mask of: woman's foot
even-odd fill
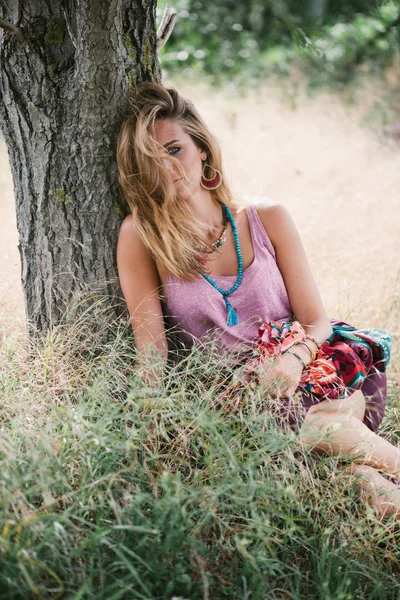
[[[358,476],[358,481],[360,497],[368,502],[377,512],[381,517],[389,517],[393,515],[400,517],[400,487],[391,480],[386,478],[376,469],[367,465],[352,464],[350,468],[350,472]]]

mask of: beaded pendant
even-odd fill
[[[211,285],[220,293],[221,293],[225,301],[228,313],[227,318],[227,326],[234,326],[238,324],[238,317],[236,312],[229,300],[230,295],[237,290],[242,281],[243,271],[243,265],[238,234],[233,217],[227,205],[222,205],[231,224],[235,241],[235,246],[238,259],[238,275],[236,283],[228,290],[224,290],[218,286],[216,282],[211,279],[208,275],[202,273],[202,275],[206,280]]]

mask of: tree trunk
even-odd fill
[[[123,117],[130,86],[145,80],[159,80],[160,74],[156,51],[155,0],[9,0],[0,0],[0,17],[21,28],[24,41],[0,28],[0,125],[8,147],[16,198],[16,206],[26,310],[31,332],[43,332],[60,320],[66,306],[84,285],[113,296],[117,293],[115,249],[119,226],[124,212],[118,188],[115,150],[118,131]]]

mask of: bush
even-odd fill
[[[294,69],[300,69],[315,83],[327,83],[349,81],[366,65],[370,65],[373,72],[381,70],[399,58],[399,20],[400,10],[397,2],[386,2],[377,8],[374,2],[362,3],[335,3],[321,15],[312,13],[311,3],[266,2],[237,3],[225,0],[216,4],[190,0],[177,0],[175,5],[179,18],[173,34],[161,56],[162,67],[166,74],[182,74],[195,77],[208,76],[215,82],[241,77],[244,72],[247,78],[264,78],[273,74],[286,75]],[[163,3],[158,10],[161,16]]]

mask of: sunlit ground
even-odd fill
[[[263,88],[245,98],[228,91],[217,92],[191,84],[190,88],[180,87],[181,91],[195,101],[201,113],[220,141],[224,154],[226,175],[235,194],[284,204],[290,211],[300,231],[318,284],[329,315],[342,318],[358,326],[376,326],[388,328],[396,334],[399,330],[400,298],[399,260],[400,256],[400,204],[399,195],[400,171],[400,143],[378,135],[365,125],[365,105],[363,91],[351,106],[337,95],[319,95],[311,99],[300,93],[293,102],[285,98],[285,92]],[[3,332],[23,331],[23,301],[20,286],[20,270],[11,176],[4,142],[0,142],[0,319]]]
[[[21,333],[24,329],[24,313],[23,298],[20,280],[20,261],[18,249],[18,236],[16,222],[12,180],[6,147],[4,142],[0,137],[0,342],[2,334]]]

